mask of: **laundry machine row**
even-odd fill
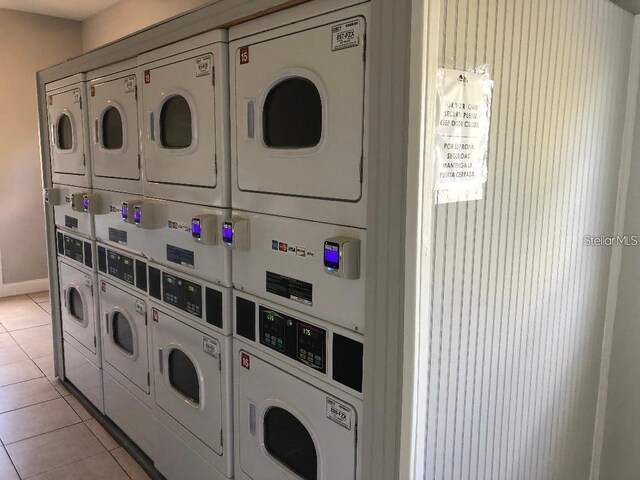
[[[170,478],[231,478],[233,473],[231,322],[231,289],[171,270],[113,246],[98,244],[99,305],[103,343],[104,390],[104,411],[154,462],[159,470]],[[166,461],[177,456],[182,459],[176,463]]]
[[[254,480],[360,478],[358,432],[362,409],[367,181],[368,2],[327,1],[304,4],[220,31],[208,32],[117,64],[47,86],[54,187],[45,192],[60,233],[92,245],[96,326],[104,389],[104,410],[153,460],[168,478],[236,477]],[[72,333],[64,330],[65,343],[74,341]]]

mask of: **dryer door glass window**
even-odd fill
[[[314,83],[307,79],[300,77],[293,77],[276,84],[268,93],[265,100],[263,114],[263,139],[266,146],[276,148],[308,148],[316,146],[320,141],[322,134],[322,103],[320,94]]]
[[[108,150],[114,150],[121,149],[123,145],[123,126],[121,114],[115,107],[109,107],[103,112],[102,123],[102,147]]]
[[[197,405],[200,403],[200,390],[198,374],[192,361],[185,353],[178,349],[172,349],[168,357],[168,368],[169,382],[174,389]]]
[[[186,99],[179,95],[174,95],[164,102],[160,115],[160,138],[162,146],[166,148],[175,149],[187,148],[191,145],[192,139],[192,121],[191,110]]]
[[[119,312],[116,312],[113,317],[112,328],[112,336],[114,343],[128,354],[133,356],[134,352],[133,332],[131,325],[128,319],[124,315]]]
[[[63,114],[58,118],[57,129],[57,135],[58,149],[63,150],[70,150],[73,145],[73,134],[72,123],[70,118],[67,114]]]
[[[315,445],[310,434],[306,428],[294,415],[279,407],[272,407],[266,413],[264,419],[264,446],[270,454],[294,472],[306,480],[317,480],[317,454]]]
[[[73,318],[80,323],[84,323],[84,308],[82,298],[80,294],[76,288],[71,288],[69,295],[69,311],[72,317]]]

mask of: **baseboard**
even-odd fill
[[[48,278],[39,279],[7,284],[0,284],[0,298],[17,295],[47,291],[49,288],[49,282]]]

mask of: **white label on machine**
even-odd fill
[[[126,77],[124,81],[125,93],[131,93],[135,91],[135,87],[136,81],[134,74],[130,76]]]
[[[332,51],[336,51],[359,46],[361,34],[360,21],[359,19],[353,19],[346,22],[332,26],[331,28],[332,38]]]
[[[477,73],[439,68],[437,79],[438,100],[437,105],[436,151],[434,179],[434,187],[437,203],[447,203],[457,201],[478,200],[482,198],[483,186],[487,179],[487,156],[489,137],[491,97],[493,84],[488,73]]]
[[[333,421],[348,430],[351,430],[352,422],[351,418],[352,416],[352,412],[350,408],[342,404],[331,398],[327,397],[326,402],[326,414],[327,418]]]
[[[73,102],[75,103],[79,103],[81,99],[81,96],[80,89],[74,89],[72,94],[73,96]]]
[[[204,55],[196,58],[196,77],[206,76],[211,74],[212,63],[212,59],[211,55]]]
[[[207,354],[213,357],[217,358],[219,353],[219,346],[217,341],[213,339],[207,337],[203,337],[203,351]]]

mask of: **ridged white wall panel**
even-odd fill
[[[583,236],[604,234],[613,230],[633,22],[632,16],[605,0],[443,0],[441,24],[440,67],[471,70],[478,65],[489,64],[495,82],[488,163],[489,176],[483,201],[435,206],[434,213],[432,308],[430,343],[427,443],[425,455],[426,478],[437,480],[588,479],[594,431],[610,253],[608,248],[584,246]]]

